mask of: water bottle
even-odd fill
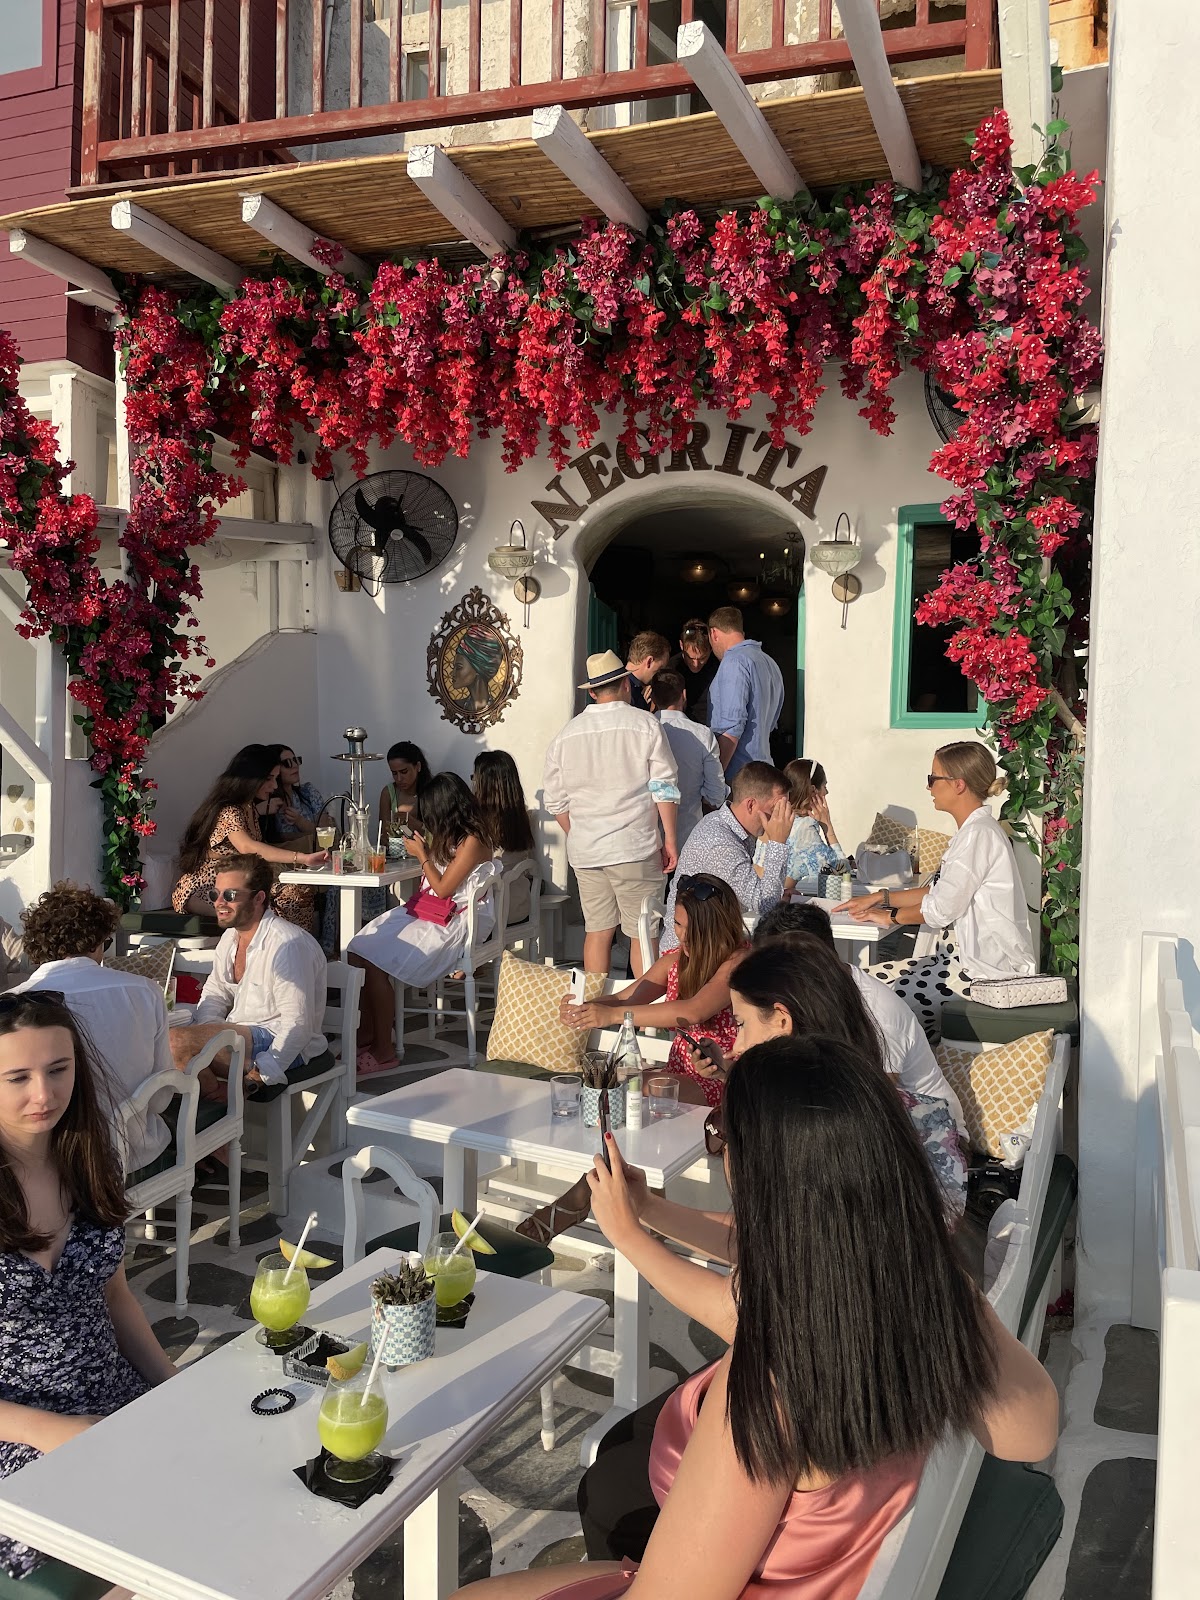
[[[641,1076],[645,1070],[633,1021],[632,1011],[625,1011],[619,1036],[610,1054],[609,1062],[615,1069],[617,1083],[623,1083],[634,1075]]]

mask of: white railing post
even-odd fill
[[[60,649],[46,638],[36,641],[34,734],[37,747],[44,757],[49,778],[35,782],[35,809],[34,846],[38,863],[38,878],[41,888],[48,888],[62,877],[65,857],[66,743],[67,715],[67,665]]]

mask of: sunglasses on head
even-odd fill
[[[714,882],[706,880],[698,875],[686,875],[679,880],[677,894],[677,898],[686,895],[702,903],[710,899],[719,893],[719,886]]]
[[[721,1156],[726,1148],[722,1105],[718,1104],[710,1109],[705,1119],[704,1134],[706,1150],[710,1156]]]
[[[230,903],[235,903],[243,896],[249,896],[251,892],[247,889],[226,888],[220,890],[213,888],[206,891],[206,896],[209,901],[214,904],[220,900]]]
[[[65,1005],[65,995],[63,991],[43,989],[0,995],[0,1016],[19,1010],[23,1006],[48,1006],[61,1007]]]

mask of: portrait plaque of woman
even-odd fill
[[[478,732],[501,720],[505,709],[519,691],[522,666],[522,647],[509,628],[507,618],[495,608],[480,588],[474,587],[458,605],[445,614],[430,643],[427,656],[430,694],[441,704],[443,717],[467,732]]]

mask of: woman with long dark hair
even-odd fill
[[[56,990],[0,996],[0,1467],[4,1478],[96,1423],[175,1373],[125,1279],[124,1264],[126,1206],[121,1164],[113,1142],[108,1089],[82,1031]],[[0,1538],[0,1567],[12,1578],[23,1578],[47,1559],[38,1552],[8,1537]]]
[[[180,875],[172,894],[172,906],[177,913],[212,914],[208,895],[223,859],[232,854],[255,854],[282,866],[321,866],[327,859],[326,852],[295,850],[264,843],[255,802],[268,799],[275,791],[280,769],[267,746],[255,744],[240,748],[190,819],[181,841],[178,860]],[[277,885],[272,905],[278,914],[312,934],[314,930],[313,890],[301,885]]]
[[[469,1588],[481,1600],[603,1600],[627,1594],[701,1596],[706,1600],[758,1600],[771,1594],[795,1600],[855,1600],[883,1541],[913,1502],[926,1459],[947,1432],[970,1431],[997,1457],[1036,1462],[1051,1452],[1058,1433],[1058,1393],[1037,1361],[999,1322],[957,1262],[935,1184],[911,1125],[877,1065],[840,1040],[784,1038],[749,1049],[729,1077],[722,1112],[737,1261],[728,1284],[730,1349],[722,1359],[690,1377],[665,1400],[654,1429],[647,1469],[659,1511],[639,1566],[626,1561],[514,1574]],[[670,1253],[645,1230],[654,1225],[643,1175],[625,1166],[610,1136],[611,1174],[598,1156],[591,1177],[594,1213],[607,1238],[653,1282],[662,1276],[657,1257]]]
[[[324,811],[323,797],[314,784],[302,780],[302,759],[290,744],[269,744],[264,747],[268,757],[279,770],[275,793],[256,806],[261,822],[264,839],[267,843],[297,850],[316,848],[316,829]]]
[[[631,1010],[635,1027],[674,1027],[701,1041],[713,1041],[712,1059],[693,1050],[681,1033],[673,1042],[667,1067],[690,1081],[698,1100],[714,1106],[720,1100],[726,1074],[725,1059],[734,1046],[736,1031],[730,1003],[731,987],[747,945],[741,907],[731,887],[718,877],[700,873],[679,878],[675,899],[675,931],[679,946],[665,953],[632,986],[583,1005],[574,1005],[569,995],[561,1002],[560,1019],[569,1026],[589,1029],[608,1026],[623,1013]]]
[[[410,741],[398,741],[389,747],[386,757],[392,781],[381,790],[379,802],[379,816],[386,829],[394,822],[416,825],[419,820],[421,794],[433,779],[426,758],[421,748]]]
[[[458,775],[444,773],[433,778],[421,797],[423,833],[405,839],[405,849],[423,868],[421,887],[405,905],[388,910],[368,923],[349,944],[348,959],[365,970],[358,1071],[362,1074],[389,1070],[398,1064],[392,1042],[394,1003],[392,980],[423,989],[458,968],[468,940],[465,908],[475,889],[498,873],[478,810],[468,788]],[[494,925],[494,901],[490,893],[480,909],[478,932],[485,939]]]
[[[823,764],[810,757],[789,762],[783,771],[789,785],[789,801],[796,815],[787,841],[788,851],[785,873],[785,893],[789,894],[797,882],[816,877],[821,871],[844,865],[845,856],[835,832],[828,805],[828,781]],[[760,872],[765,859],[765,842],[761,839],[755,847],[755,866]]]
[[[508,751],[480,751],[474,763],[472,785],[484,832],[503,873],[524,861],[534,859],[535,842],[528,808],[516,763]],[[510,888],[508,919],[511,925],[528,920],[530,912],[530,882],[523,877]]]

